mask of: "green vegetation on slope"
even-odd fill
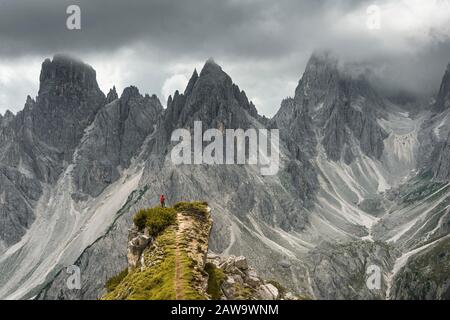
[[[107,292],[109,292],[113,291],[128,274],[128,268],[125,269],[115,276],[114,276],[107,281],[105,286],[107,290]]]
[[[410,183],[400,186],[399,190],[400,194],[399,202],[408,204],[424,200],[428,197],[428,201],[432,201],[440,196],[447,191],[449,187],[444,188],[447,183],[435,182],[431,179],[430,173],[425,173],[421,175],[414,178]],[[437,192],[437,191],[442,188],[441,192]]]
[[[207,263],[205,266],[205,270],[208,274],[209,275],[208,282],[208,287],[207,292],[211,297],[214,300],[218,300],[222,297],[222,293],[221,286],[226,277],[223,271],[215,266],[213,263]]]
[[[150,236],[156,236],[162,232],[166,228],[171,225],[175,224],[177,211],[173,208],[169,208],[155,207],[156,208],[142,209],[137,212],[133,218],[134,223],[139,230],[143,230],[145,227],[148,231]]]
[[[208,205],[208,203],[195,201],[196,202],[178,202],[178,203],[174,205],[174,209],[179,212],[184,212],[191,215],[196,215],[205,216],[207,215],[207,211],[206,209]]]
[[[176,226],[170,226],[157,238],[154,244],[149,248],[148,252],[144,252],[145,256],[155,254],[156,263],[152,267],[146,268],[142,271],[138,269],[129,273],[114,290],[105,295],[103,299],[110,300],[120,300],[124,299],[131,300],[173,300],[176,298],[175,293],[175,247],[176,245],[175,240]]]
[[[210,227],[209,216],[206,208],[207,204],[199,202],[188,203],[184,202],[176,204],[173,208],[155,208],[139,210],[133,218],[135,224],[142,232],[145,227],[152,236],[156,237],[153,243],[146,248],[142,254],[144,263],[143,268],[137,268],[127,274],[124,272],[110,279],[106,286],[109,292],[101,299],[110,300],[164,300],[187,299],[191,300],[206,299],[207,297],[199,288],[204,275],[203,266],[199,262],[199,256],[206,256],[207,246],[207,239]]]

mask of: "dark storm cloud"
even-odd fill
[[[415,1],[401,0],[358,1],[344,0],[303,1],[295,0],[270,1],[266,0],[224,0],[220,1],[204,0],[152,0],[148,1],[128,0],[85,0],[79,1],[51,0],[3,0],[0,4],[0,59],[6,61],[23,57],[41,57],[50,56],[57,52],[68,52],[86,59],[115,61],[117,51],[130,49],[134,52],[133,61],[121,60],[116,62],[129,64],[129,75],[125,78],[159,94],[164,81],[170,76],[169,66],[177,64],[194,64],[213,56],[250,96],[259,102],[260,111],[270,115],[278,108],[281,98],[292,93],[311,53],[318,49],[331,49],[346,63],[369,67],[385,88],[399,87],[404,89],[427,92],[438,86],[444,67],[450,60],[448,35],[447,30],[441,30],[447,16],[441,16],[428,23],[431,17],[426,15],[431,5],[418,8],[413,14],[424,20],[416,30],[402,4]],[[373,3],[386,6],[380,30],[376,32],[366,29],[366,8]],[[72,4],[80,5],[82,13],[82,31],[67,31],[66,26],[66,7]],[[429,0],[435,3],[447,3],[447,0]],[[442,15],[442,7],[437,12]],[[144,66],[150,69],[143,72]]]
[[[232,1],[186,0],[181,1],[163,0],[140,1],[136,0],[116,0],[62,1],[36,0],[15,1],[9,0],[1,4],[0,17],[0,40],[2,44],[0,51],[3,55],[14,55],[34,52],[39,53],[51,53],[62,50],[79,51],[111,50],[139,42],[147,44],[149,47],[169,53],[179,50],[176,54],[203,52],[225,52],[231,55],[249,55],[264,56],[277,55],[291,49],[293,40],[288,38],[305,33],[307,25],[301,30],[285,30],[292,20],[303,21],[310,15],[317,15],[320,8],[318,4],[303,4],[297,1],[289,2],[258,1]],[[65,26],[66,17],[65,10],[69,4],[78,4],[82,11],[82,30],[78,32],[68,31]]]

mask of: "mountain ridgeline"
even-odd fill
[[[222,256],[245,256],[262,278],[272,279],[297,295],[320,299],[450,299],[450,254],[447,249],[450,242],[450,106],[450,80],[448,67],[435,101],[412,112],[377,92],[365,78],[346,71],[331,54],[315,53],[310,59],[292,98],[284,98],[278,111],[271,120],[261,116],[246,95],[211,58],[200,72],[194,71],[183,94],[177,91],[169,98],[165,110],[155,95],[142,95],[136,87],[126,87],[120,96],[113,87],[105,97],[98,87],[94,69],[82,62],[60,54],[42,64],[39,93],[36,99],[27,98],[24,109],[15,115],[10,112],[0,116],[0,298],[76,299],[125,298],[126,286],[139,279],[129,276],[127,281],[106,293],[105,282],[128,267],[129,228],[134,214],[141,209],[158,205],[158,195],[165,194],[170,203],[199,199],[208,201],[213,222],[208,247],[212,264],[225,266]],[[280,130],[280,169],[275,176],[263,176],[251,165],[173,165],[170,154],[174,145],[170,140],[172,131],[179,128],[194,129],[194,121],[202,121],[204,129],[267,128]],[[67,289],[65,266],[81,267],[81,290]],[[366,285],[367,267],[377,265],[382,275],[381,287],[375,290]],[[273,287],[256,289],[268,283],[255,284],[256,292],[274,292]],[[152,270],[147,269],[134,277],[151,276]],[[155,293],[140,292],[133,298],[144,298]],[[221,289],[237,294],[233,284]],[[205,298],[211,295],[198,290]]]

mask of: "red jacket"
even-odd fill
[[[160,197],[160,201],[161,203],[165,201],[165,199],[164,195],[161,195]]]

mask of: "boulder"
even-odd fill
[[[247,270],[248,268],[248,264],[247,260],[244,256],[240,256],[236,258],[235,258],[234,262],[234,266],[239,269],[243,270]]]
[[[239,275],[237,274],[233,274],[235,275],[232,275],[233,280],[237,283],[241,284],[245,283],[244,282],[243,278]]]
[[[253,277],[258,278],[258,275],[255,269],[251,267],[246,271],[247,276],[249,277]]]
[[[259,278],[251,276],[250,276],[245,279],[246,283],[252,287],[254,287],[255,288],[259,286],[262,282]]]
[[[147,235],[143,234],[138,234],[137,236],[131,239],[128,243],[127,253],[128,265],[129,269],[132,269],[138,266],[139,261],[142,253],[143,251],[148,245],[151,242],[152,238]]]
[[[261,299],[266,300],[275,300],[279,298],[279,292],[277,288],[271,284],[264,284],[259,287],[257,291]]]
[[[290,292],[289,292],[285,294],[284,299],[287,300],[297,300],[299,299]]]
[[[235,295],[236,295],[235,284],[236,284],[235,280],[231,277],[227,277],[225,281],[222,284],[221,288],[223,293],[227,299],[234,299]]]

